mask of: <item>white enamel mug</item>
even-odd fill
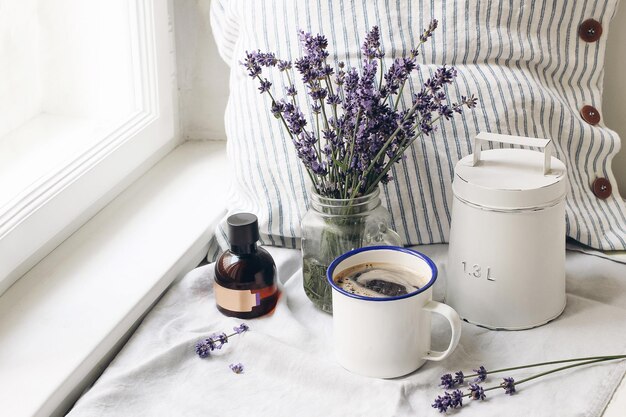
[[[437,269],[432,260],[420,253],[406,248],[389,246],[373,246],[353,250],[337,258],[327,269],[327,278],[332,288],[334,343],[335,354],[338,361],[344,368],[354,373],[370,377],[385,378],[393,378],[409,374],[422,366],[426,360],[439,361],[449,356],[457,346],[461,332],[461,322],[458,314],[449,306],[432,300],[432,287],[437,278]],[[405,266],[414,271],[420,282],[420,288],[414,292],[400,296],[379,298],[369,297],[347,292],[336,284],[332,278],[346,269],[363,263],[388,263]],[[431,351],[431,316],[432,312],[440,314],[447,319],[452,329],[450,344],[445,351]]]

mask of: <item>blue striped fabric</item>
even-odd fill
[[[275,51],[280,58],[293,59],[301,55],[297,37],[298,29],[325,34],[329,41],[330,60],[343,60],[349,65],[358,66],[361,58],[359,46],[366,31],[376,24],[380,27],[386,64],[396,57],[406,56],[430,20],[436,18],[441,23],[432,40],[422,49],[421,71],[405,90],[407,100],[436,67],[443,64],[454,65],[458,71],[457,81],[448,91],[453,99],[475,92],[480,105],[475,111],[440,124],[436,134],[417,143],[407,152],[407,158],[393,170],[394,181],[383,187],[383,201],[392,214],[394,226],[406,244],[439,243],[448,240],[451,204],[451,182],[455,162],[471,152],[471,139],[481,131],[554,139],[557,157],[568,165],[570,186],[567,197],[567,232],[569,236],[589,246],[603,250],[626,249],[626,207],[618,194],[610,163],[620,146],[619,136],[601,124],[592,127],[581,118],[578,110],[588,103],[601,111],[604,54],[609,23],[617,7],[618,0],[547,1],[508,1],[310,0],[305,2],[290,0],[212,0],[211,22],[220,54],[231,67],[230,94],[225,116],[228,154],[234,165],[234,182],[229,198],[230,212],[247,211],[258,214],[263,243],[297,248],[300,219],[308,208],[308,185],[289,138],[269,112],[268,98],[259,94],[254,83],[239,64],[247,50]],[[586,43],[577,34],[579,24],[590,17],[602,22],[604,33],[598,42]],[[613,185],[613,196],[601,201],[592,192],[591,183],[598,177],[608,178]],[[268,76],[275,87],[282,88],[279,73]],[[217,239],[224,244],[225,234],[220,227]]]

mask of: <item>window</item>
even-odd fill
[[[113,0],[105,1],[63,0],[52,2],[44,0],[25,0],[4,4],[0,19],[0,294],[36,262],[108,202],[130,182],[176,145],[174,54],[167,2],[146,0]]]

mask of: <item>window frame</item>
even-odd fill
[[[0,296],[27,271],[107,204],[125,188],[180,143],[178,122],[176,73],[171,0],[130,0],[129,5],[131,28],[131,50],[135,93],[136,111],[104,138],[63,166],[32,184],[9,202],[0,213]]]

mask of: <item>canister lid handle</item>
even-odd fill
[[[480,132],[474,139],[473,150],[473,159],[472,166],[475,166],[480,160],[482,147],[485,142],[497,142],[543,148],[544,154],[544,165],[543,174],[546,175],[550,173],[551,167],[552,141],[548,139],[533,138],[507,135],[484,132]]]

